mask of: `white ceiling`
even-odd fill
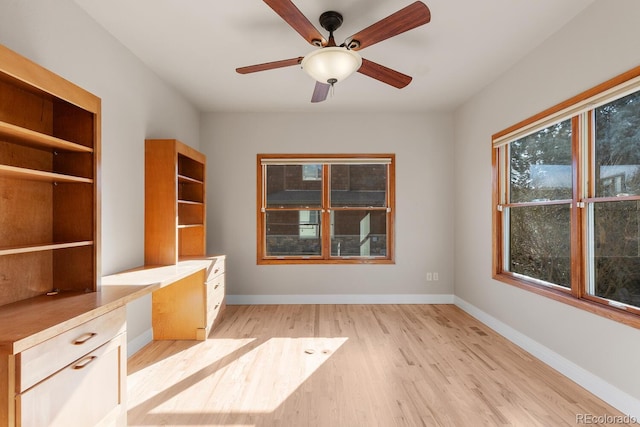
[[[363,57],[412,76],[414,80],[404,89],[397,89],[357,73],[336,85],[334,94],[321,104],[309,103],[315,83],[297,66],[244,75],[234,72],[237,67],[303,56],[314,49],[261,0],[75,0],[86,12],[167,82],[177,88],[203,112],[290,111],[318,112],[379,111],[450,111],[495,79],[595,0],[423,0],[431,10],[431,23],[359,51]],[[326,10],[336,10],[344,15],[344,24],[334,33],[338,44],[356,32],[410,4],[413,0],[292,0],[302,13],[325,35],[318,22],[319,15]]]

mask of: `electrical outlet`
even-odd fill
[[[428,281],[432,281],[433,279],[433,274],[431,272],[427,272],[426,275],[426,280]]]
[[[438,281],[439,279],[438,272],[434,272],[433,275],[433,279],[434,281]]]

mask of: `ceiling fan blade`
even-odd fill
[[[320,102],[325,101],[329,92],[331,86],[329,84],[318,82],[316,82],[316,83],[313,94],[311,100],[312,103],[316,103]]]
[[[425,4],[420,1],[416,1],[410,5],[375,23],[350,37],[345,41],[345,45],[354,50],[359,50],[417,27],[425,24],[429,22],[431,17],[430,10]]]
[[[298,57],[289,59],[265,63],[242,67],[236,68],[236,72],[241,74],[245,74],[268,70],[296,65],[298,65],[302,61],[303,57]]]
[[[323,46],[327,43],[324,37],[290,0],[263,0],[270,7],[295,30],[309,43],[316,46]]]
[[[400,89],[405,87],[411,82],[412,78],[409,76],[394,70],[363,58],[361,67],[357,71],[360,73]]]

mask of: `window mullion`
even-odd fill
[[[321,250],[322,258],[326,260],[330,258],[331,250],[331,221],[330,198],[330,184],[331,180],[330,171],[330,165],[326,163],[322,167],[322,198],[321,215],[322,219],[321,224],[321,231],[322,235],[321,242]]]
[[[584,285],[585,269],[584,254],[584,220],[582,199],[584,194],[583,183],[584,183],[583,176],[584,170],[583,165],[584,139],[588,133],[584,131],[583,122],[584,115],[572,117],[572,185],[573,189],[572,193],[571,216],[570,220],[571,234],[571,294],[579,299],[585,292]]]

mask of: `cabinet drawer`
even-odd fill
[[[17,356],[17,377],[16,388],[18,393],[31,387],[82,356],[90,352],[125,331],[126,313],[125,308],[121,307],[82,324],[57,336],[24,351]]]
[[[126,362],[123,346],[124,335],[122,335],[72,363],[44,381],[17,396],[16,403],[16,417],[21,427],[40,426],[96,426],[106,418],[117,419],[118,413],[124,410],[124,404],[120,389],[120,374],[121,364]]]
[[[224,304],[225,290],[224,275],[220,275],[206,284],[207,294],[207,327],[210,327],[215,320]]]
[[[211,281],[220,275],[225,273],[225,256],[220,256],[218,257],[212,258],[212,263],[207,271],[205,281],[207,282]]]

